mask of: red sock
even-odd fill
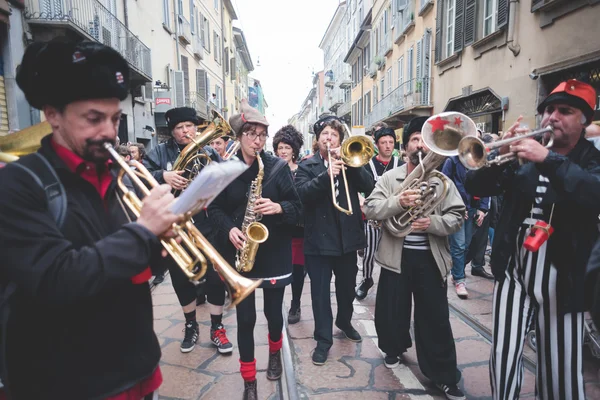
[[[256,359],[255,359],[251,362],[242,362],[240,359],[240,370],[242,377],[245,382],[250,382],[256,380]]]
[[[280,337],[279,341],[275,342],[272,341],[269,333],[268,337],[269,347],[269,351],[272,353],[274,353],[278,351],[282,348],[282,337]]]

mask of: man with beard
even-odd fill
[[[179,218],[167,207],[174,199],[167,184],[153,188],[144,200],[137,222],[128,223],[127,211],[120,206],[115,176],[120,171],[103,145],[115,143],[122,111],[120,102],[126,99],[129,93],[130,72],[127,62],[115,50],[95,42],[74,43],[64,39],[55,39],[48,43],[35,42],[26,49],[16,80],[31,106],[42,110],[53,131],[42,140],[40,150],[0,169],[0,221],[2,308],[2,380],[14,399],[150,399],[163,380],[158,366],[161,353],[153,328],[151,295],[147,281],[152,277],[148,267],[161,259],[160,239]],[[56,175],[55,194],[65,190],[65,222],[60,224],[49,208],[51,204],[42,187],[36,183],[42,173]],[[36,158],[44,168],[29,174],[24,167]],[[15,290],[8,303],[5,299],[10,290]]]
[[[176,171],[172,170],[180,153],[187,145],[191,143],[197,132],[197,127],[201,122],[198,117],[195,109],[188,107],[171,108],[165,115],[166,121],[172,136],[167,142],[160,144],[151,150],[144,159],[144,165],[160,183],[167,183],[176,191],[180,192],[186,188],[189,182],[183,170]],[[176,263],[171,258],[165,259],[166,267],[170,273],[172,284],[184,313],[185,319],[184,338],[180,347],[180,352],[187,353],[192,351],[199,338],[199,326],[196,319],[197,293],[196,287],[185,275]],[[205,286],[211,320],[211,341],[221,354],[232,353],[233,347],[226,335],[226,331],[222,323],[222,316],[225,297],[225,286],[213,267],[209,265],[207,269]],[[194,224],[198,229],[209,241],[213,242],[213,231],[205,210],[194,215]],[[219,162],[220,158],[213,148],[204,145],[203,151],[214,161]],[[165,276],[158,274],[154,281],[155,284],[161,283]],[[202,296],[200,303],[204,301],[204,292]]]
[[[371,174],[374,184],[386,172],[405,163],[397,157],[393,156],[394,148],[396,141],[396,136],[394,130],[387,127],[376,130],[374,134],[375,144],[378,150],[378,154],[371,159],[366,168]],[[355,294],[357,299],[362,300],[366,298],[369,290],[374,284],[372,276],[374,265],[374,255],[378,245],[380,236],[380,228],[372,221],[368,221],[365,225],[365,232],[367,244],[362,260],[363,281],[358,285]]]
[[[496,280],[494,292],[494,327],[490,366],[493,399],[512,399],[518,397],[523,377],[522,353],[526,335],[535,319],[537,347],[536,391],[542,399],[585,399],[582,358],[584,311],[588,308],[583,294],[591,295],[584,288],[586,267],[594,244],[598,237],[598,216],[600,212],[600,152],[585,137],[585,128],[591,123],[596,107],[596,91],[591,85],[575,80],[569,80],[559,84],[538,106],[542,127],[553,126],[554,140],[550,148],[531,138],[520,140],[500,149],[501,154],[514,153],[519,160],[467,173],[466,189],[475,195],[495,196],[504,192],[502,214],[497,225],[490,264]],[[520,119],[504,134],[506,139],[524,131],[518,128]]]
[[[390,369],[397,366],[403,353],[412,346],[410,331],[412,300],[414,296],[414,334],[419,366],[423,374],[435,383],[450,400],[465,399],[464,395],[457,385],[462,377],[457,367],[455,346],[449,316],[447,293],[447,276],[451,266],[451,259],[448,249],[448,236],[459,230],[464,218],[465,208],[459,193],[450,179],[444,177],[448,186],[447,195],[430,216],[416,219],[412,224],[412,232],[402,238],[394,237],[384,227],[375,259],[382,268],[377,291],[375,322],[379,347],[385,354],[384,364]],[[408,158],[407,164],[386,173],[378,180],[372,193],[366,200],[363,210],[367,218],[382,221],[405,212],[417,204],[421,197],[420,190],[409,189],[399,192],[407,176],[419,166],[419,153],[424,157],[429,151],[422,140],[421,133],[426,117],[416,117],[406,125],[403,132],[403,141]],[[429,119],[427,123],[436,122]]]

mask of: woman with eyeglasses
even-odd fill
[[[282,373],[282,368],[280,352],[282,341],[283,318],[282,311],[284,288],[292,281],[292,234],[301,214],[301,202],[296,192],[288,164],[283,160],[267,153],[263,150],[268,136],[268,123],[265,117],[257,110],[249,106],[246,101],[242,101],[241,114],[233,115],[229,122],[240,144],[240,148],[237,154],[238,159],[246,163],[250,167],[231,183],[209,206],[208,213],[218,236],[221,254],[233,266],[235,262],[236,250],[242,248],[246,239],[241,229],[248,203],[248,193],[251,182],[256,179],[259,172],[258,152],[264,166],[264,175],[262,183],[262,197],[256,201],[254,212],[263,216],[260,222],[266,226],[269,232],[268,239],[259,245],[253,270],[241,274],[252,279],[263,279],[264,313],[268,322],[268,337],[259,341],[269,343],[269,359],[267,371],[267,379],[278,380]],[[240,371],[245,383],[244,399],[257,399],[256,368],[254,333],[256,318],[255,294],[253,293],[237,305],[238,343],[240,354]]]

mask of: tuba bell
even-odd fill
[[[11,162],[16,160],[21,156],[35,152],[40,148],[42,138],[52,133],[52,129],[50,125],[47,121],[44,121],[15,133],[0,137],[0,162]]]

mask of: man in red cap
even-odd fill
[[[590,85],[572,79],[560,84],[538,107],[543,127],[552,126],[555,140],[550,148],[531,138],[515,142],[500,151],[504,154],[512,151],[522,163],[518,161],[467,173],[466,187],[471,194],[481,196],[493,196],[504,193],[503,215],[497,225],[491,260],[492,271],[496,280],[494,295],[494,327],[490,366],[490,377],[494,399],[513,399],[519,396],[523,375],[522,352],[526,334],[535,321],[537,345],[537,366],[536,387],[541,399],[585,399],[582,369],[582,346],[584,315],[584,282],[586,266],[593,245],[598,237],[597,218],[600,213],[600,152],[584,136],[586,127],[591,122],[596,104],[596,92]],[[505,139],[518,133],[519,120],[506,132]]]

